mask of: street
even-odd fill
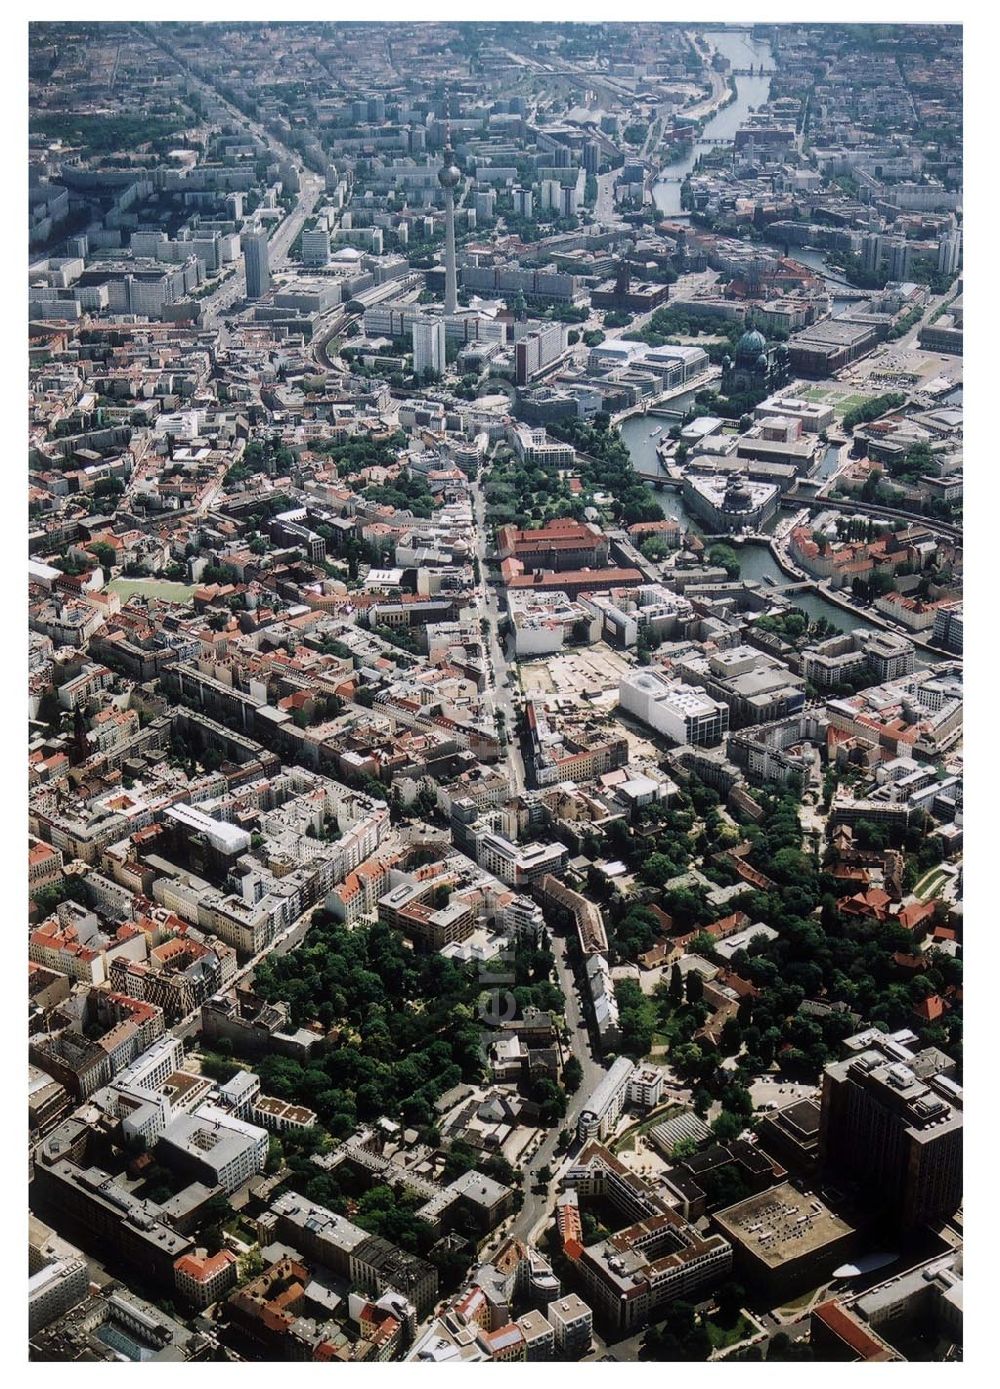
[[[486,630],[483,635],[486,679],[485,701],[494,715],[502,715],[506,746],[505,759],[513,794],[520,794],[525,788],[525,770],[516,730],[516,714],[506,656],[500,644],[498,633],[500,614],[495,590],[487,583],[487,532],[483,478],[484,463],[471,489],[475,536],[475,552],[479,565],[479,579],[476,585],[476,608],[480,624],[486,622]]]
[[[551,1209],[552,1194],[559,1181],[557,1172],[544,1193],[531,1190],[535,1172],[552,1162],[561,1127],[575,1128],[578,1115],[607,1068],[593,1055],[588,1029],[573,972],[567,958],[567,937],[553,934],[551,943],[559,987],[563,993],[569,1050],[580,1064],[582,1076],[579,1088],[569,1099],[563,1124],[551,1130],[527,1165],[524,1176],[525,1198],[523,1207],[513,1221],[509,1233],[518,1239],[530,1238]],[[503,715],[507,737],[506,765],[513,792],[518,795],[525,788],[525,770],[516,730],[516,714],[507,659],[501,647],[498,635],[500,612],[496,592],[487,581],[487,528],[483,482],[488,465],[485,460],[471,489],[475,534],[475,553],[479,563],[480,576],[476,588],[476,607],[480,622],[485,622],[486,694],[489,707]]]
[[[575,1129],[579,1115],[594,1089],[606,1073],[606,1067],[593,1055],[589,1033],[577,990],[576,980],[567,959],[567,938],[561,934],[552,936],[551,947],[555,959],[557,980],[565,1000],[565,1019],[568,1032],[568,1047],[581,1066],[582,1078],[577,1091],[569,1097],[566,1114],[560,1126],[551,1130],[527,1166],[524,1178],[525,1190],[524,1205],[513,1221],[510,1231],[511,1236],[524,1240],[535,1239],[552,1208],[554,1192],[558,1189],[560,1172],[578,1148],[575,1137],[564,1160],[556,1168],[545,1193],[531,1190],[535,1172],[552,1163],[560,1131],[564,1128]]]
[[[225,106],[235,122],[300,171],[300,186],[294,210],[282,220],[269,243],[269,266],[272,274],[288,265],[288,253],[306,219],[310,216],[318,200],[324,181],[318,174],[302,168],[300,156],[258,123],[250,119],[215,87],[192,69],[180,52],[168,45],[160,33],[154,30],[151,35],[154,41],[174,58],[194,86]],[[211,322],[246,294],[245,272],[238,269],[202,301],[202,317],[207,326],[217,326]]]

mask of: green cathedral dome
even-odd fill
[[[755,364],[758,357],[766,352],[766,339],[757,329],[750,329],[741,336],[736,346],[736,358],[738,363]]]

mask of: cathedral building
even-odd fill
[[[790,372],[787,349],[783,344],[768,348],[764,334],[751,326],[741,336],[735,348],[735,360],[727,355],[722,364],[721,393],[727,397],[755,395],[760,399],[787,383]]]

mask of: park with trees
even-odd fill
[[[804,835],[798,798],[793,789],[755,789],[761,818],[723,816],[717,793],[692,774],[669,810],[650,807],[634,825],[620,820],[607,827],[606,851],[624,862],[637,878],[640,892],[623,898],[595,877],[590,890],[601,893],[612,963],[633,961],[665,936],[662,922],[648,909],[653,904],[670,917],[669,935],[697,933],[686,948],[747,981],[753,992],[741,997],[737,1014],[709,1030],[712,1014],[699,972],[674,965],[650,995],[628,978],[617,982],[622,1052],[639,1061],[663,1046],[677,1076],[692,1087],[695,1110],[716,1115],[717,1137],[733,1137],[751,1120],[750,1083],[777,1063],[787,1075],[812,1082],[839,1053],[843,1039],[870,1023],[891,1031],[907,1026],[918,1032],[923,1043],[940,1047],[961,1062],[961,963],[931,948],[918,972],[908,967],[915,946],[911,931],[892,918],[885,921],[844,912],[838,905],[845,892]],[[741,912],[777,931],[775,939],[758,937],[725,962],[715,953],[716,939],[702,930],[722,913],[708,902],[705,886],[682,881],[693,866],[708,880],[739,881],[715,856],[742,837],[748,844],[747,862],[769,880],[765,890],[747,887],[727,902],[725,912]],[[941,842],[917,825],[904,831],[862,821],[855,829],[857,846],[879,853],[892,846],[905,854],[904,887],[907,891],[942,859]],[[921,1001],[933,994],[950,997],[944,1016],[929,1023],[920,1012]]]

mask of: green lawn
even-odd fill
[[[940,868],[936,868],[929,871],[916,885],[913,893],[922,900],[926,901],[934,895],[947,879],[949,875]]]
[[[824,402],[831,405],[836,415],[840,418],[849,410],[869,399],[871,395],[864,393],[851,393],[840,396],[836,387],[826,387],[814,386],[806,389],[801,393],[806,400],[813,402]]]
[[[834,413],[841,417],[851,409],[867,401],[871,397],[864,394],[853,393],[842,398],[833,404]]]
[[[726,1328],[710,1318],[704,1319],[704,1325],[713,1350],[718,1350],[734,1345],[747,1338],[754,1333],[755,1327],[747,1318],[740,1314],[732,1325]]]
[[[135,594],[146,597],[156,597],[170,602],[181,603],[189,602],[197,586],[162,580],[139,580],[116,578],[108,586],[109,591],[115,592],[125,601]]]

